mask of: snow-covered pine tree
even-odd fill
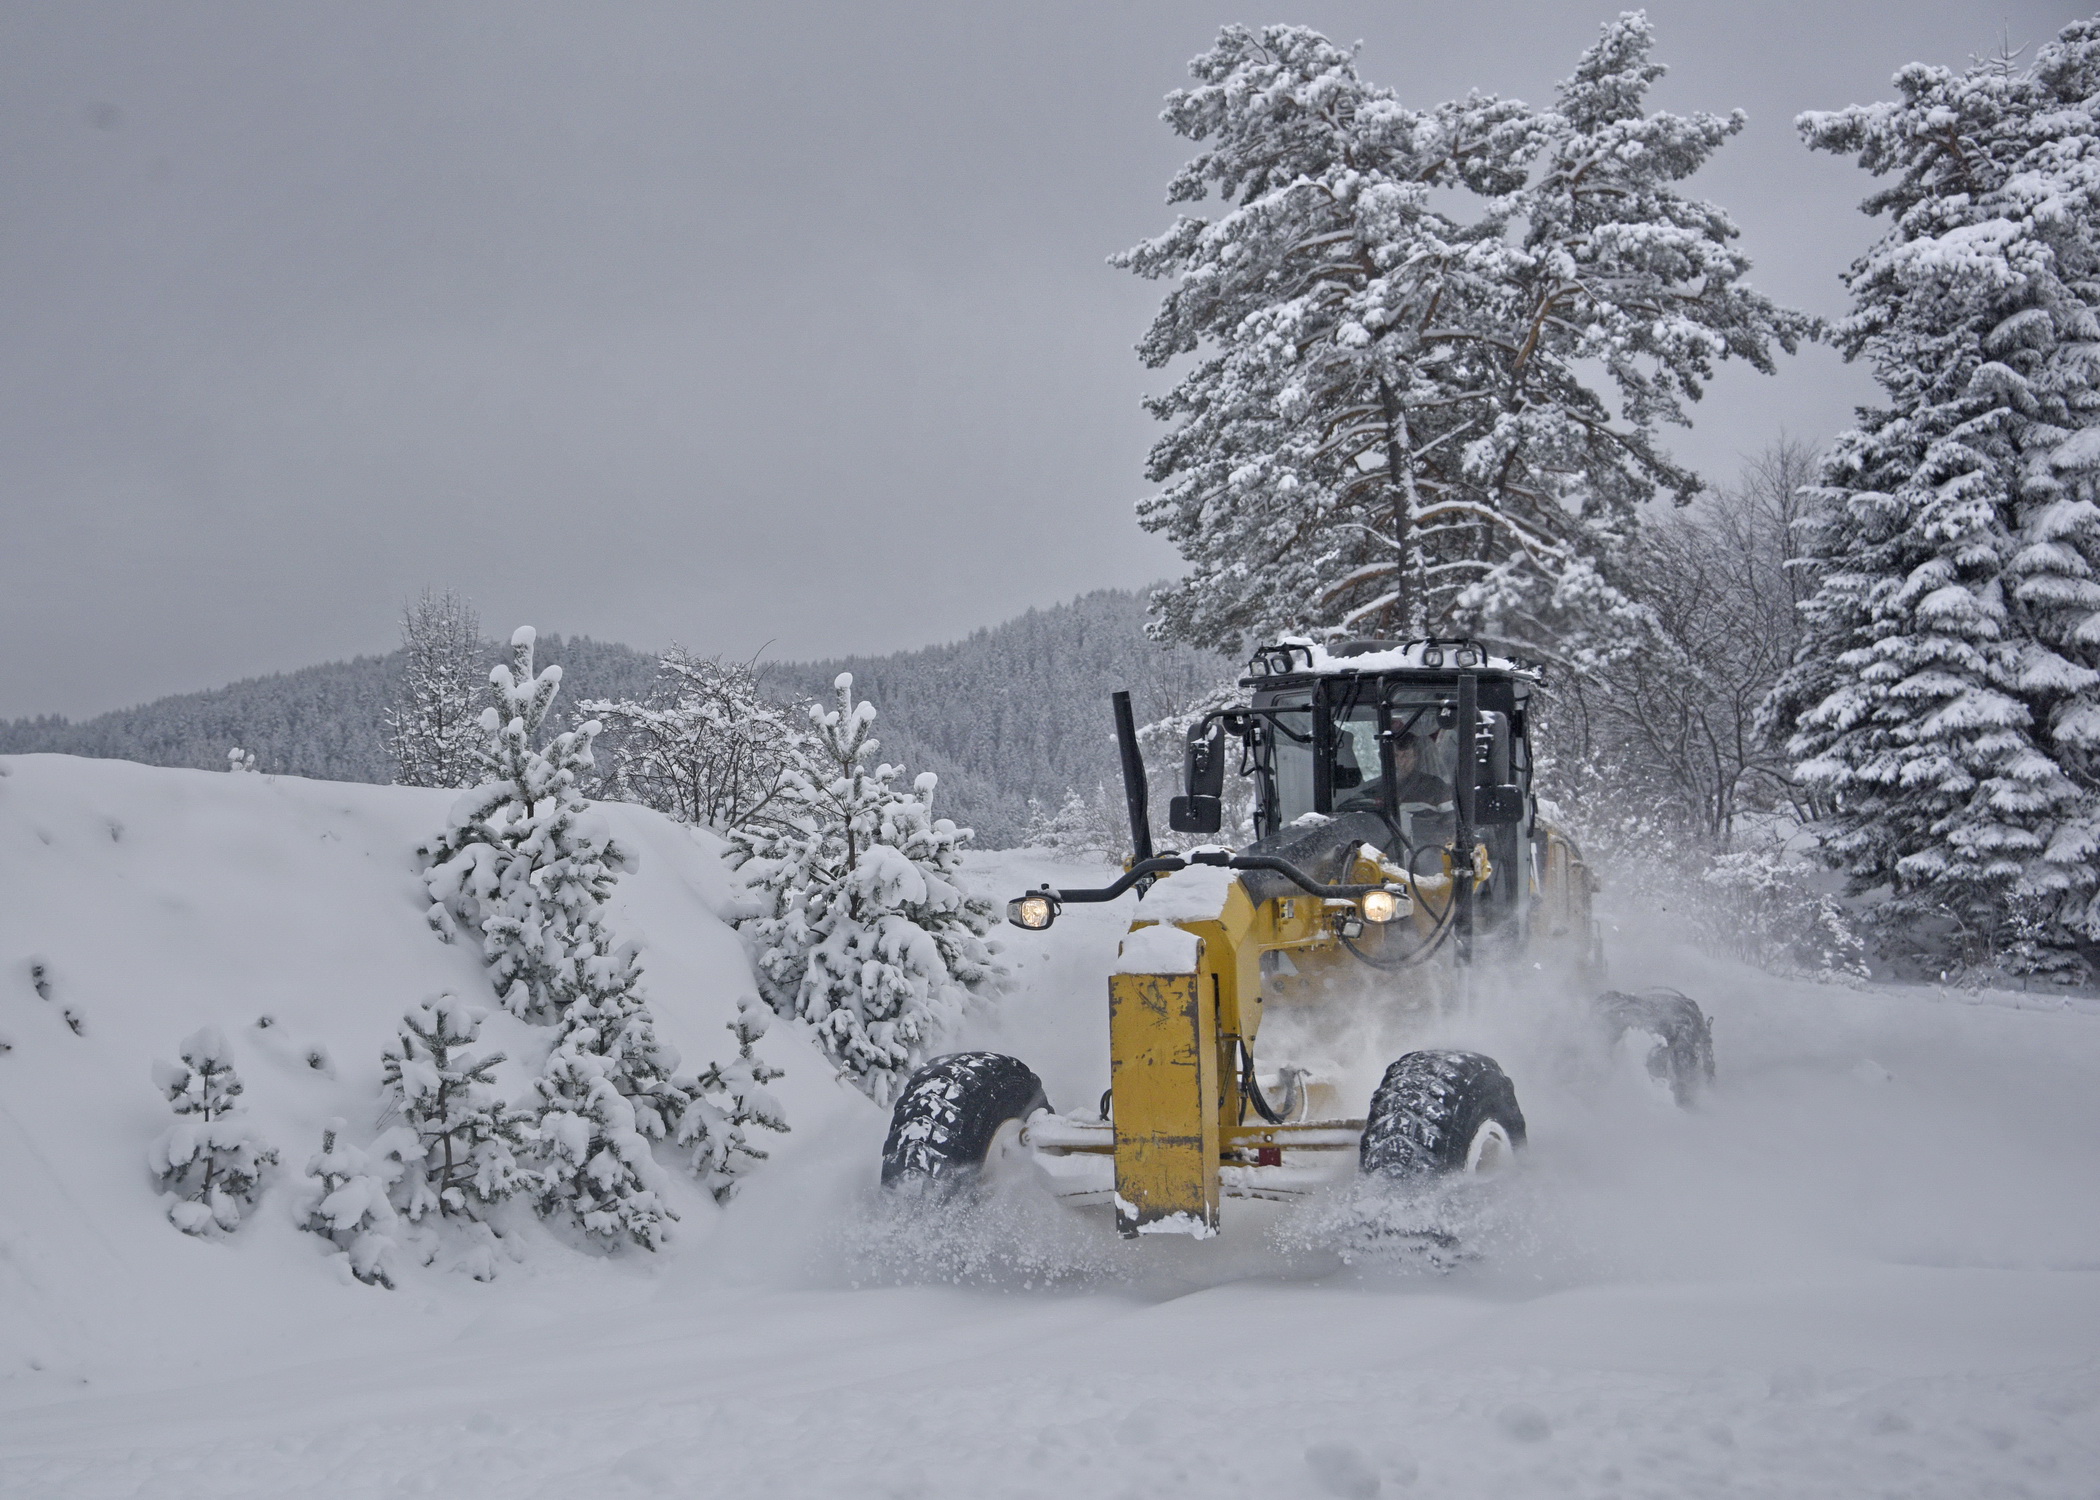
[[[180,1063],[155,1062],[151,1077],[179,1118],[150,1146],[147,1163],[163,1190],[170,1194],[169,1222],[191,1235],[234,1230],[259,1190],[263,1170],[279,1159],[242,1118],[237,1100],[243,1091],[225,1036],[215,1027],[203,1027],[182,1042]]]
[[[1845,277],[1855,308],[1835,333],[1847,357],[1869,360],[1888,399],[1837,441],[1825,465],[1807,551],[1821,578],[1798,660],[1769,703],[1773,722],[1792,729],[1799,776],[1836,803],[1824,847],[1858,890],[1887,889],[1874,915],[1890,925],[1951,918],[1967,963],[2079,973],[2078,944],[2100,936],[2095,870],[2100,834],[2100,410],[2094,352],[2100,342],[2100,20],[2068,25],[2024,71],[2003,57],[1957,71],[1914,63],[1895,76],[1898,99],[1800,119],[1810,147],[1856,157],[1869,173],[1894,179],[1864,204],[1890,225]]]
[[[770,1154],[750,1142],[747,1126],[782,1132],[789,1130],[783,1109],[764,1086],[783,1075],[756,1055],[755,1045],[768,1030],[771,1013],[762,1003],[745,998],[729,1028],[739,1045],[737,1058],[729,1064],[713,1064],[687,1087],[688,1102],[676,1129],[675,1140],[690,1150],[690,1165],[719,1202],[728,1202],[742,1177]]]
[[[396,1218],[389,1195],[400,1168],[399,1161],[383,1160],[376,1170],[366,1153],[340,1140],[346,1122],[337,1117],[325,1128],[321,1150],[308,1161],[306,1171],[313,1201],[304,1227],[343,1251],[352,1275],[362,1282],[393,1288]]]
[[[1103,859],[1111,857],[1128,842],[1105,818],[1105,796],[1092,802],[1069,788],[1058,808],[1053,812],[1034,799],[1030,799],[1031,817],[1022,834],[1022,845],[1041,848],[1058,855],[1076,859]]]
[[[477,753],[487,779],[454,803],[449,827],[418,851],[425,865],[432,927],[448,939],[455,926],[480,935],[499,999],[516,1015],[538,1022],[554,1021],[595,983],[586,966],[612,962],[613,944],[603,925],[602,907],[619,872],[634,868],[634,859],[587,804],[577,785],[593,766],[592,743],[600,727],[594,720],[556,736],[542,751],[533,743],[560,687],[560,666],[533,672],[535,633],[529,625],[513,633],[513,664],[494,668],[489,677],[499,704],[481,714],[487,747]]]
[[[810,739],[801,714],[765,696],[755,664],[697,658],[676,645],[660,657],[657,681],[648,702],[593,700],[582,703],[579,710],[604,724],[603,743],[611,750],[612,769],[604,780],[608,796],[643,803],[683,822],[724,832],[770,817],[793,772],[805,766]]]
[[[562,1012],[560,1037],[534,1087],[541,1098],[535,1124],[539,1206],[543,1214],[566,1210],[590,1233],[614,1244],[623,1236],[651,1250],[661,1246],[676,1215],[662,1194],[662,1178],[651,1153],[651,1144],[665,1140],[682,1124],[692,1102],[692,1084],[678,1076],[679,1054],[658,1038],[642,989],[638,949],[630,942],[611,948],[602,922],[592,928],[593,949],[576,965],[582,988]]]
[[[558,1022],[562,1030],[536,1086],[534,1192],[541,1213],[570,1212],[591,1235],[616,1243],[624,1237],[652,1249],[662,1243],[675,1214],[664,1197],[650,1147],[684,1125],[693,1097],[674,1050],[659,1040],[643,994],[638,950],[633,943],[616,943],[602,913],[618,875],[636,864],[577,789],[592,764],[595,719],[556,737],[542,752],[532,745],[560,686],[560,667],[533,672],[534,631],[524,626],[513,635],[513,664],[490,673],[500,706],[482,715],[492,745],[481,756],[491,778],[455,804],[451,826],[422,850],[434,899],[430,922],[442,935],[457,926],[481,933],[499,998],[525,1020]],[[697,1141],[701,1118],[696,1116],[686,1138]]]
[[[1227,205],[1215,220],[1183,215],[1171,231],[1113,259],[1141,275],[1177,281],[1139,350],[1152,368],[1193,355],[1193,368],[1148,408],[1175,428],[1153,448],[1141,523],[1175,541],[1191,572],[1155,599],[1155,632],[1236,653],[1253,637],[1322,627],[1405,635],[1462,629],[1553,658],[1639,625],[1639,610],[1609,582],[1610,556],[1641,501],[1662,490],[1687,498],[1699,484],[1659,449],[1656,424],[1681,421],[1717,359],[1736,357],[1768,370],[1772,345],[1791,350],[1813,325],[1747,289],[1727,216],[1673,191],[1742,121],[1641,112],[1655,67],[1646,19],[1632,12],[1609,24],[1547,111],[1481,94],[1417,112],[1359,77],[1355,56],[1303,27],[1229,28],[1190,67],[1197,86],[1170,94],[1164,120],[1205,149],[1169,185],[1170,202],[1197,202],[1215,190]],[[1601,366],[1619,397],[1618,417],[1585,373]]]
[[[486,677],[479,616],[472,604],[456,592],[425,589],[415,602],[404,609],[402,627],[403,666],[385,721],[396,785],[463,788],[476,784],[482,769],[477,753],[482,738],[475,700]]]
[[[476,1042],[486,1012],[446,994],[405,1014],[397,1041],[382,1054],[382,1079],[387,1113],[398,1115],[414,1144],[401,1153],[405,1170],[394,1195],[401,1212],[413,1223],[433,1209],[447,1216],[470,1217],[532,1184],[517,1159],[528,1150],[530,1115],[503,1102],[493,1088],[493,1071],[505,1057],[500,1051],[476,1058],[466,1051]]]
[[[630,949],[608,988],[574,1001],[564,1015],[562,1034],[535,1085],[540,1101],[535,1127],[538,1207],[543,1214],[568,1213],[590,1234],[611,1246],[629,1239],[651,1251],[662,1246],[677,1215],[663,1195],[663,1178],[652,1154],[652,1143],[664,1140],[689,1107],[690,1095],[674,1077],[678,1054],[656,1038],[651,1017],[638,992],[639,973]]]
[[[885,1105],[968,1001],[992,995],[1005,974],[985,936],[995,921],[991,904],[965,891],[958,875],[960,851],[972,834],[930,811],[936,777],[923,773],[908,794],[895,785],[900,768],[874,762],[873,704],[853,701],[851,673],[838,675],[836,708],[811,710],[824,771],[821,779],[798,775],[779,827],[740,830],[732,837],[732,865],[743,869],[761,908],[738,923],[753,950],[761,993],[777,1013],[805,1020],[841,1074]]]

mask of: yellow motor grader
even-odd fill
[[[1359,1054],[1399,1020],[1463,1025],[1473,965],[1490,960],[1587,984],[1600,970],[1590,874],[1574,841],[1541,816],[1532,785],[1531,708],[1540,673],[1470,641],[1285,640],[1256,652],[1242,681],[1249,704],[1207,715],[1187,730],[1182,793],[1170,803],[1173,830],[1198,837],[1220,833],[1229,763],[1253,782],[1255,840],[1238,850],[1215,843],[1156,853],[1128,693],[1113,698],[1134,852],[1121,877],[1102,889],[1040,888],[1008,903],[1008,920],[1031,932],[1049,928],[1066,905],[1138,898],[1107,987],[1110,1086],[1093,1117],[1052,1111],[1039,1078],[1018,1059],[987,1052],[953,1053],[922,1066],[896,1100],[881,1171],[885,1186],[949,1189],[1024,1158],[1069,1199],[1112,1203],[1122,1234],[1215,1234],[1223,1197],[1292,1198],[1350,1171],[1401,1177],[1492,1171],[1525,1143],[1525,1121],[1504,1069],[1480,1052],[1425,1048],[1392,1061],[1360,1115],[1347,1110],[1336,1055]],[[1645,1037],[1647,1070],[1685,1102],[1712,1074],[1710,1029],[1698,1006],[1672,990],[1602,996],[1598,1016],[1610,1035]]]

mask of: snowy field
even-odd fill
[[[0,769],[0,1495],[28,1497],[542,1496],[967,1497],[1002,1496],[2100,1496],[2100,1006],[2045,997],[1795,986],[1617,934],[1612,960],[1621,982],[1679,984],[1715,1014],[1721,1081],[1702,1109],[1676,1112],[1623,1069],[1570,1067],[1553,1007],[1494,992],[1433,1039],[1478,1044],[1505,1058],[1531,1121],[1531,1151],[1492,1190],[1400,1207],[1458,1232],[1473,1259],[1444,1272],[1403,1257],[1343,1263],[1332,1202],[1284,1212],[1231,1203],[1221,1241],[1120,1243],[1098,1218],[1019,1195],[967,1226],[892,1219],[871,1192],[885,1116],[839,1086],[783,1025],[764,1043],[795,1130],[726,1213],[688,1184],[672,1249],[596,1259],[531,1226],[493,1283],[474,1282],[440,1256],[391,1291],[359,1285],[295,1218],[296,1176],[332,1115],[370,1135],[382,1048],[403,1008],[442,990],[485,997],[476,956],[430,934],[409,851],[439,826],[450,794],[25,756]],[[720,912],[728,889],[712,844],[644,811],[609,809],[643,860],[616,900],[615,927],[645,940],[652,1005],[689,1060],[732,1050],[722,1025],[751,982]],[[230,1241],[194,1241],[167,1225],[142,1158],[168,1117],[148,1069],[207,1021],[230,1034],[255,1123],[284,1159],[250,1220]],[[1127,911],[1077,908],[1048,936],[1007,935],[1021,986],[961,1044],[998,1046],[1035,1064],[1057,1105],[1083,1110],[1107,1082],[1101,979]],[[989,893],[1089,873],[986,854],[972,865]],[[527,1059],[543,1034],[498,1017],[484,1037]]]

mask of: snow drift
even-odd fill
[[[334,1116],[370,1139],[384,1047],[406,1008],[443,990],[488,1002],[479,954],[433,937],[410,851],[442,823],[451,794],[24,756],[0,768],[0,1409],[0,1497],[491,1496],[1482,1495],[1673,1493],[2089,1496],[2100,1455],[2100,1207],[2090,1191],[2100,1130],[2100,1006],[2050,997],[1786,985],[1626,930],[1612,934],[1617,983],[1678,983],[1714,1013],[1721,1078],[1700,1110],[1680,1112],[1627,1071],[1568,1069],[1543,1011],[1507,992],[1403,1045],[1477,1045],[1506,1061],[1531,1123],[1531,1148],[1493,1192],[1393,1204],[1394,1223],[1457,1230],[1471,1254],[1442,1275],[1403,1259],[1342,1263],[1321,1214],[1233,1202],[1217,1242],[1126,1246],[1099,1219],[1026,1196],[962,1226],[885,1217],[872,1189],[885,1119],[782,1023],[763,1042],[794,1129],[726,1210],[677,1173],[677,1239],[661,1253],[592,1254],[534,1223],[489,1284],[438,1263],[408,1266],[395,1292],[357,1284],[327,1244],[298,1228],[290,1180]],[[642,866],[619,885],[610,922],[640,941],[659,1028],[690,1059],[721,1054],[751,972],[727,926],[720,846],[641,809],[606,808]],[[246,1117],[284,1161],[232,1236],[197,1240],[168,1223],[145,1154],[173,1118],[151,1070],[203,1025],[223,1030],[246,1084]],[[1027,1059],[1059,1107],[1086,1109],[1106,1083],[1103,983],[1131,910],[1072,907],[1050,935],[1008,935],[1017,989],[954,1039]],[[1099,877],[1010,852],[965,867],[983,895]],[[515,1097],[550,1033],[492,1012],[482,1044],[508,1050]]]

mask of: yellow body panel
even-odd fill
[[[1219,1210],[1219,1127],[1215,1000],[1212,977],[1200,960],[1195,974],[1113,974],[1110,985],[1110,1036],[1118,1229],[1129,1236],[1155,1226],[1205,1236],[1217,1230]]]

